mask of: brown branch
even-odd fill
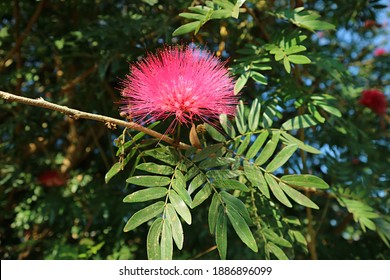
[[[65,92],[70,90],[83,80],[89,76],[91,74],[97,69],[97,64],[94,64],[93,66],[89,68],[78,76],[76,77],[65,85],[61,87],[61,91],[63,91]]]
[[[47,0],[42,0],[38,5],[34,13],[30,19],[24,31],[17,39],[13,48],[12,48],[1,62],[0,65],[0,72],[2,71],[6,63],[20,47],[24,40],[30,32],[34,24],[37,20],[42,11],[45,4],[46,4]]]
[[[181,142],[177,144],[173,139],[167,136],[155,131],[142,126],[136,123],[132,122],[128,122],[121,120],[105,116],[81,111],[64,106],[59,105],[47,101],[42,98],[35,99],[29,98],[24,97],[1,91],[0,92],[0,98],[10,102],[16,102],[38,107],[40,107],[60,112],[67,115],[69,117],[75,119],[88,119],[103,122],[107,127],[112,128],[116,126],[126,127],[132,129],[142,132],[153,137],[161,140],[173,146],[176,146],[181,149],[188,149],[192,146]]]

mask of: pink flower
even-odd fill
[[[376,48],[378,49],[375,49],[373,54],[375,55],[373,56],[381,56],[386,54],[387,53],[385,49],[381,48]]]
[[[371,109],[376,113],[379,115],[384,115],[386,114],[387,104],[386,96],[380,91],[376,89],[371,89],[367,90],[363,90],[361,100],[360,98],[359,103]]]
[[[122,93],[124,106],[120,110],[140,121],[164,120],[171,116],[175,118],[169,129],[174,128],[178,123],[187,125],[195,120],[201,120],[211,123],[212,119],[218,118],[220,114],[234,115],[238,101],[238,96],[234,94],[234,83],[227,70],[224,63],[207,51],[196,48],[173,46],[161,50],[155,55],[149,55],[144,59],[131,67],[131,74],[122,82],[123,86]],[[148,119],[149,115],[153,119]]]

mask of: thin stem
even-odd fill
[[[47,0],[42,0],[37,6],[37,7],[34,13],[30,19],[24,31],[17,39],[12,49],[10,50],[2,61],[0,61],[0,73],[4,68],[6,63],[20,47],[25,39],[31,31],[34,24],[38,19],[42,11],[45,4],[46,4]]]
[[[42,98],[35,99],[29,98],[24,97],[1,91],[0,92],[0,98],[10,102],[12,101],[29,105],[48,109],[60,112],[67,115],[69,117],[75,119],[88,119],[97,121],[105,123],[106,126],[111,129],[116,129],[116,126],[120,126],[130,128],[144,133],[153,137],[161,140],[173,146],[176,146],[180,149],[188,150],[191,146],[187,144],[181,142],[177,143],[171,138],[156,131],[149,129],[138,124],[133,122],[128,122],[121,120],[105,116],[81,111],[64,106],[59,105],[47,101]]]

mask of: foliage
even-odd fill
[[[367,20],[376,20],[383,7],[379,1],[295,1],[295,7],[282,1],[240,1],[217,0],[209,1],[161,1],[99,2],[87,0],[80,3],[55,1],[1,3],[0,44],[0,89],[33,98],[42,97],[62,105],[110,116],[118,116],[119,83],[128,71],[128,64],[166,44],[191,42],[210,49],[223,59],[236,79],[235,91],[242,98],[234,119],[222,114],[216,127],[197,122],[196,133],[202,147],[183,150],[133,130],[112,130],[89,121],[65,118],[57,112],[0,101],[1,111],[0,177],[1,207],[0,251],[3,259],[186,259],[190,258],[253,259],[388,259],[390,242],[389,193],[389,117],[381,116],[359,104],[360,93],[366,88],[379,88],[388,95],[388,55],[373,56],[374,39],[387,31],[384,27],[368,26]],[[170,124],[170,119],[150,124],[149,128],[164,133]],[[189,144],[190,127],[183,126],[176,138]],[[48,170],[57,170],[60,178],[49,179],[43,175]]]

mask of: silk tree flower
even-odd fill
[[[385,55],[387,53],[385,49],[383,48],[377,48],[378,49],[375,49],[373,54],[375,54],[373,55],[377,57],[380,56]]]
[[[238,101],[238,96],[234,94],[234,81],[223,63],[209,52],[198,48],[188,47],[173,46],[162,49],[155,54],[149,54],[146,58],[131,66],[130,73],[122,83],[122,103],[121,112],[127,114],[140,122],[150,122],[156,120],[165,120],[171,116],[175,117],[168,130],[174,129],[178,123],[186,125],[192,124],[195,120],[199,120],[213,124],[213,120],[217,119],[220,114],[234,115]]]
[[[369,89],[367,90],[363,90],[362,95],[359,101],[359,103],[373,110],[376,114],[380,115],[384,115],[386,114],[387,104],[386,96],[380,91],[376,89]]]

